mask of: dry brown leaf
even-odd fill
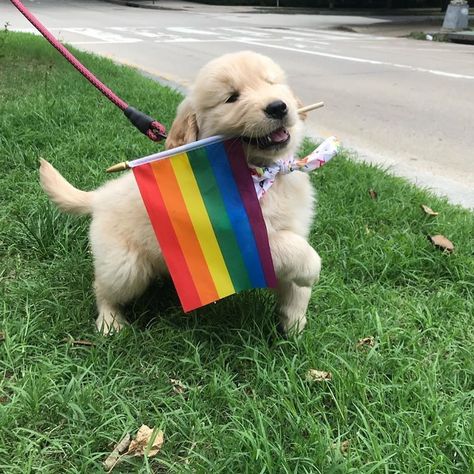
[[[422,210],[426,213],[425,214],[432,216],[436,216],[439,215],[439,212],[436,212],[432,210],[432,209],[427,206],[423,204],[421,204],[421,206]]]
[[[103,463],[104,468],[111,472],[112,470],[120,460],[123,454],[128,448],[131,442],[131,437],[128,432],[117,445],[116,445],[111,453]]]
[[[182,394],[186,392],[187,388],[180,380],[171,378],[170,381],[171,385],[172,383],[173,391],[178,394]]]
[[[376,198],[377,200],[378,195],[376,191],[372,189],[369,189],[368,191],[370,198],[375,200]]]
[[[142,425],[138,431],[134,440],[132,440],[128,449],[126,455],[141,456],[154,457],[160,450],[164,441],[164,435],[161,430],[155,433],[154,429],[149,427],[146,425]],[[148,445],[153,438],[152,444],[149,447]]]
[[[345,456],[348,453],[350,445],[350,440],[346,440],[339,443],[333,443],[332,445],[332,449],[335,450],[339,449],[340,453]]]
[[[340,450],[343,455],[347,455],[347,454],[349,450],[350,444],[350,440],[344,440],[340,445]]]
[[[10,399],[6,396],[0,396],[0,404],[6,404],[9,400]]]
[[[317,370],[315,369],[309,369],[306,375],[306,380],[309,381],[327,381],[332,380],[332,376],[331,372]]]
[[[429,236],[428,235],[428,239],[437,247],[443,250],[448,252],[452,252],[454,250],[454,246],[452,242],[448,239],[442,235],[438,234],[439,235]]]
[[[372,336],[368,336],[370,337],[366,337],[359,340],[356,345],[356,348],[369,347],[373,347],[375,344],[375,338]]]
[[[4,332],[0,331],[0,342],[4,341],[5,340],[5,336]]]

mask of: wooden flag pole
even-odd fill
[[[114,165],[108,168],[107,168],[106,172],[109,173],[124,171],[131,168],[128,162],[129,161],[125,161]],[[311,111],[320,108],[324,106],[324,102],[316,102],[318,103],[311,104],[303,107],[297,110],[298,115],[299,114]]]
[[[303,107],[297,110],[298,115],[299,114],[307,112],[320,108],[324,106],[324,102],[320,102],[312,104]]]

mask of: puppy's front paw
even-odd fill
[[[104,335],[111,335],[120,331],[124,327],[129,324],[126,320],[120,313],[107,311],[108,312],[101,312],[98,317],[96,321],[96,329]]]
[[[277,331],[280,335],[286,339],[298,336],[302,333],[305,327],[307,322],[306,317],[304,317],[294,320],[289,320],[284,317],[280,317],[279,323],[277,327]]]

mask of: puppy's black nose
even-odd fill
[[[280,100],[276,100],[267,105],[267,106],[264,110],[265,114],[270,117],[273,118],[277,119],[281,119],[285,117],[288,111],[288,109],[286,103]]]

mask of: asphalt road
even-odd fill
[[[339,16],[262,14],[246,9],[203,6],[185,6],[180,10],[147,10],[100,2],[61,0],[25,0],[26,5],[59,37],[79,48],[107,56],[119,62],[126,63],[185,87],[189,85],[199,67],[212,58],[226,52],[250,49],[269,55],[284,67],[294,89],[305,103],[325,100],[326,108],[312,114],[308,127],[308,134],[323,137],[336,134],[346,146],[356,150],[364,160],[383,164],[398,174],[449,197],[452,202],[474,208],[474,46],[418,41],[373,34],[367,35],[333,30],[337,25],[374,23],[373,18]],[[29,24],[7,0],[0,0],[0,21],[9,23],[9,29],[33,31]]]

